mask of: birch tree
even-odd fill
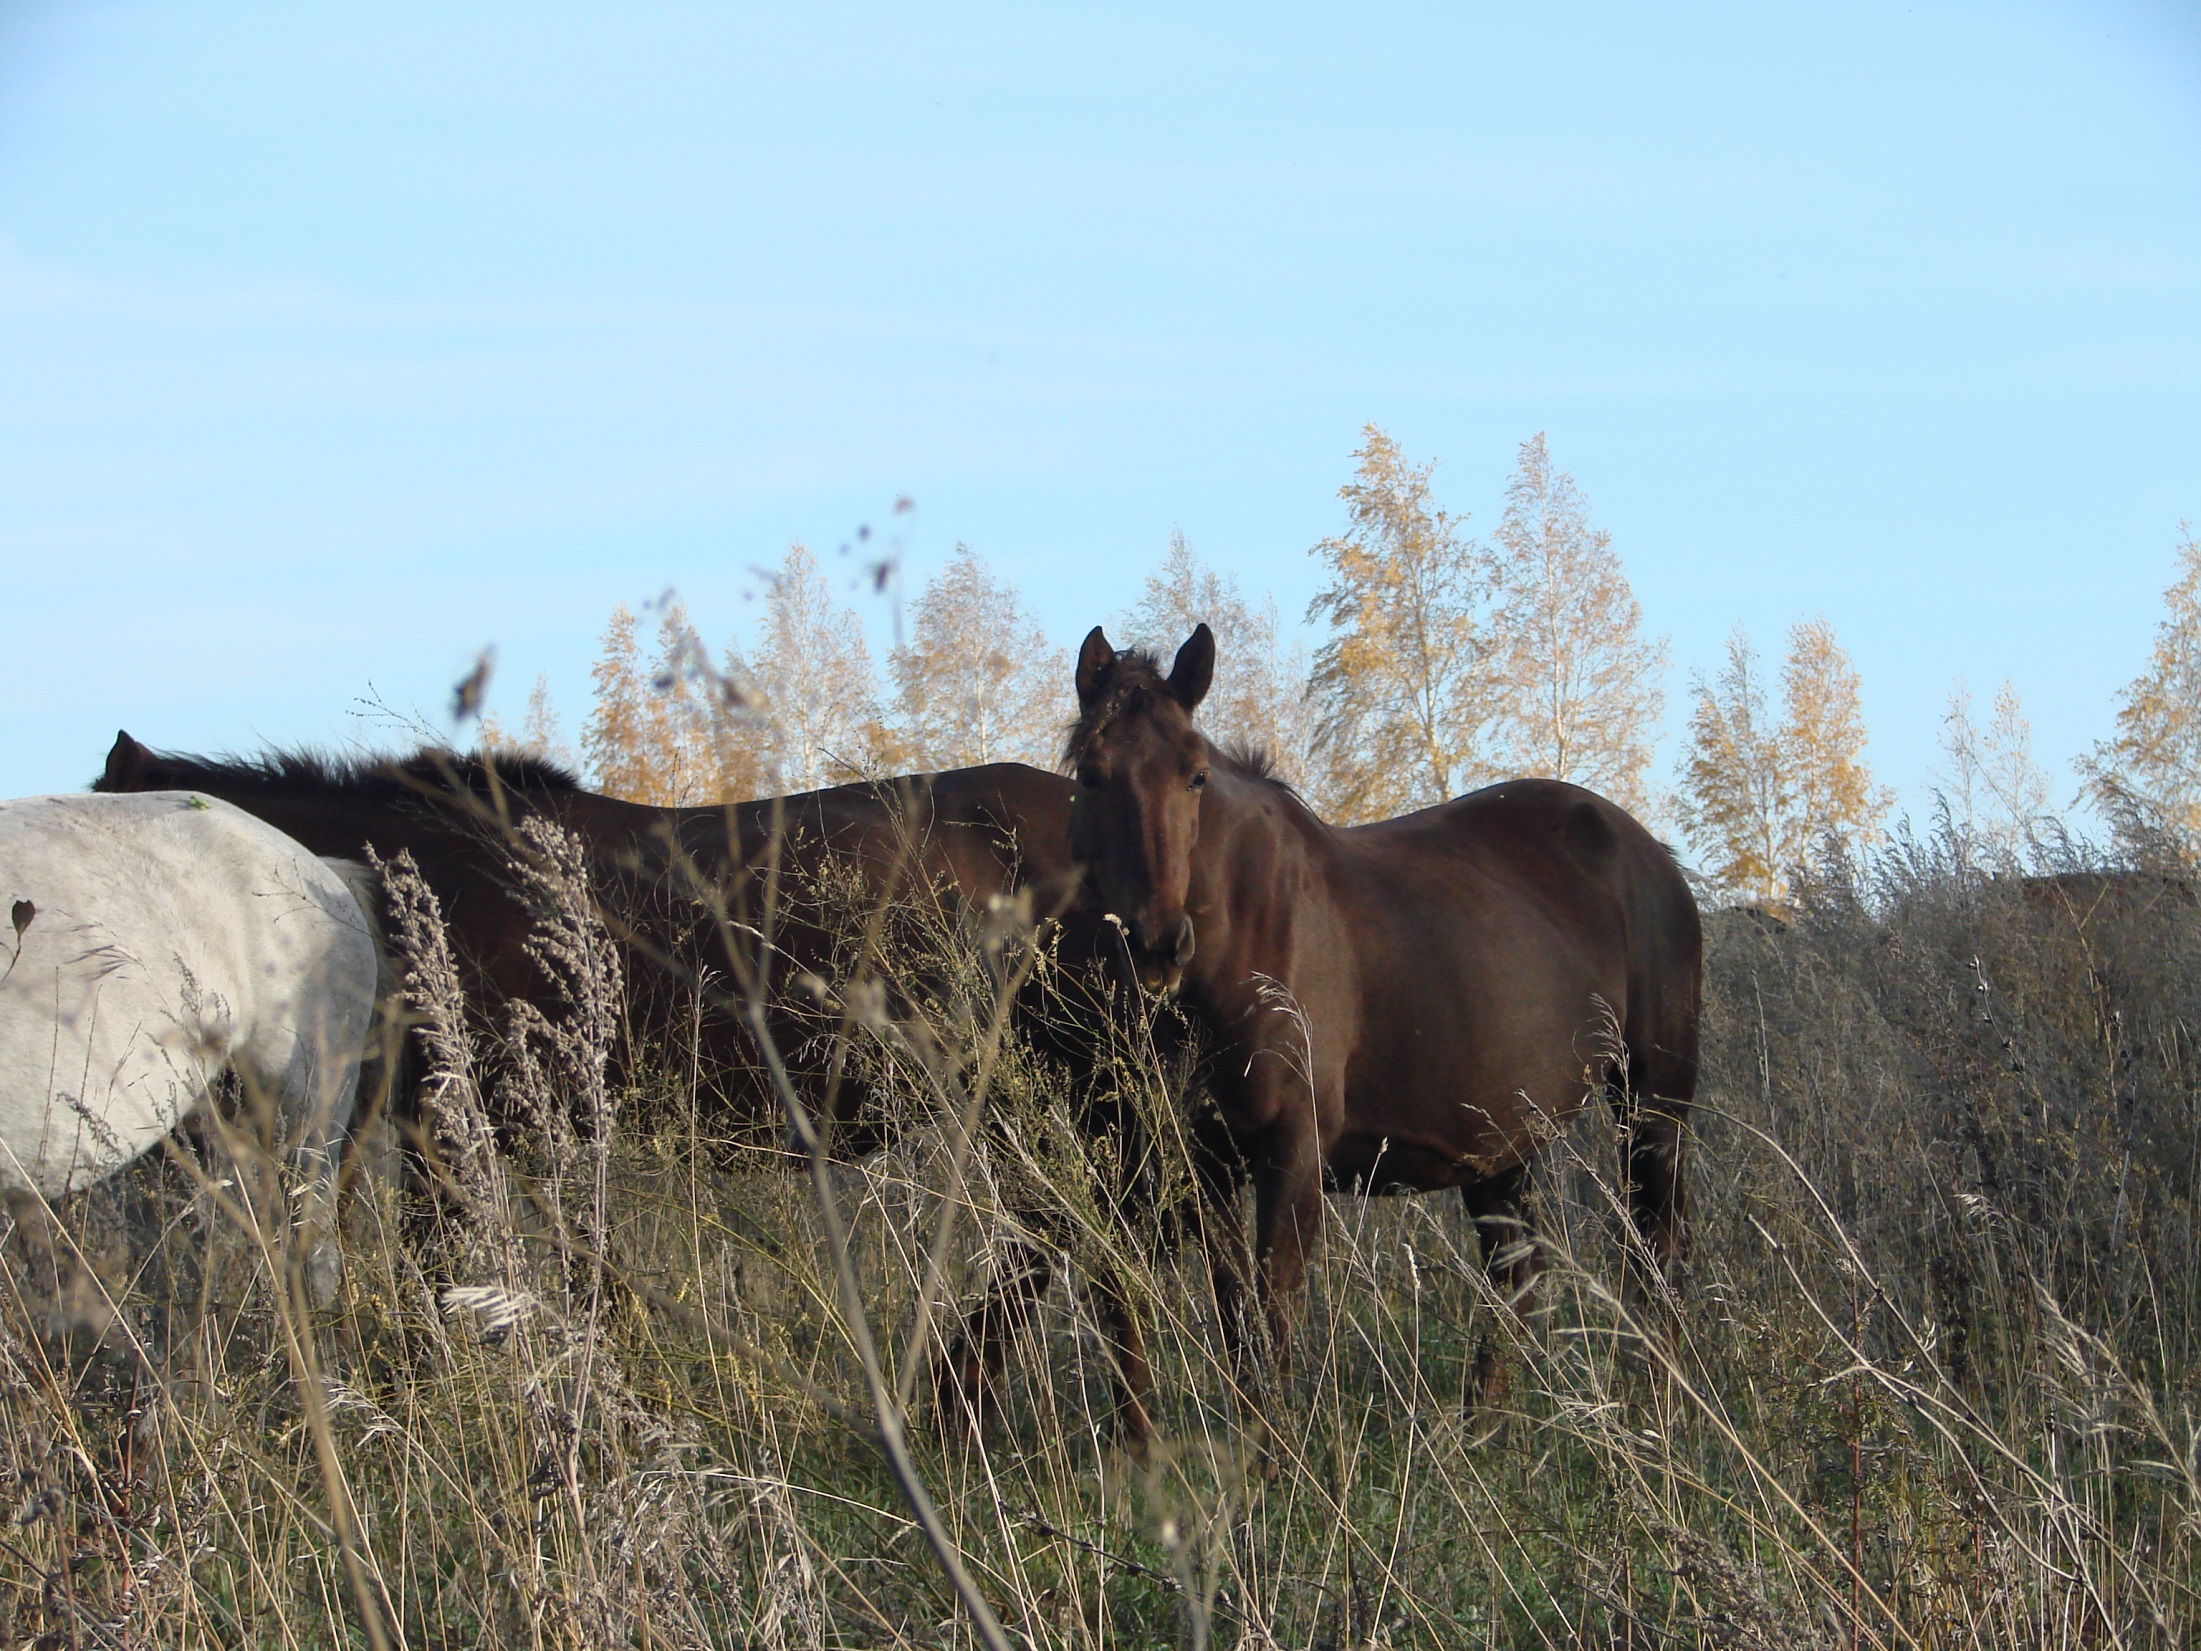
[[[511,734],[492,710],[482,714],[479,737],[482,747],[554,763],[568,770],[577,770],[577,758],[565,738],[548,686],[547,675],[539,673],[528,698],[519,734]]]
[[[2120,694],[2114,734],[2079,762],[2092,797],[2116,818],[2136,805],[2154,820],[2182,834],[2189,843],[2201,840],[2201,548],[2190,523],[2181,522],[2177,576],[2165,594],[2165,608],[2146,667]]]
[[[1733,897],[1777,907],[1788,903],[1792,872],[1823,847],[1857,844],[1875,835],[1893,797],[1874,782],[1863,760],[1866,739],[1858,675],[1824,618],[1801,622],[1792,629],[1781,678],[1782,716],[1777,727],[1771,720],[1763,672],[1741,626],[1728,638],[1726,663],[1715,679],[1695,682],[1677,813],[1708,877]]]
[[[1951,693],[1939,738],[1946,766],[1935,775],[1953,823],[1968,842],[2003,864],[2014,864],[2022,857],[2031,825],[2048,812],[2050,801],[2048,776],[2033,760],[2031,730],[2014,687],[2006,678],[1995,696],[1991,722],[1983,729],[1973,720],[1970,687],[1959,678]]]
[[[1723,890],[1760,903],[1775,903],[1785,890],[1784,871],[1796,846],[1790,824],[1794,811],[1793,790],[1782,759],[1782,741],[1771,717],[1761,665],[1739,624],[1727,640],[1725,663],[1716,677],[1692,684],[1692,703],[1677,811],[1685,833],[1697,851],[1705,874]]]
[[[550,694],[547,674],[538,674],[527,701],[520,739],[521,749],[532,755],[570,770],[577,769],[576,755],[565,739],[563,727]]]
[[[582,753],[597,789],[626,800],[661,806],[692,806],[739,800],[759,794],[772,738],[760,722],[763,712],[737,652],[715,668],[680,599],[669,593],[660,604],[655,652],[646,662],[642,657],[634,614],[623,602],[615,608],[591,674],[596,697],[582,737]],[[531,699],[530,726],[537,720]]]
[[[591,669],[594,701],[582,735],[582,752],[595,787],[609,795],[631,801],[651,800],[660,783],[651,743],[644,673],[634,614],[623,601],[615,606],[601,639],[599,657]]]
[[[891,654],[890,667],[895,689],[893,727],[910,766],[943,770],[1005,760],[1053,767],[1062,726],[1071,713],[1069,656],[1049,645],[1012,586],[997,578],[968,545],[958,545],[954,557],[929,581],[911,610],[911,640]]]
[[[1497,606],[1490,628],[1495,645],[1492,754],[1495,765],[1507,774],[1534,775],[1580,783],[1639,813],[1647,807],[1644,779],[1663,708],[1667,641],[1642,637],[1641,610],[1606,532],[1591,525],[1587,505],[1570,474],[1552,467],[1542,432],[1522,444],[1495,541]]]
[[[1437,509],[1430,492],[1431,463],[1411,466],[1393,439],[1372,423],[1364,428],[1355,479],[1339,490],[1350,521],[1346,533],[1322,540],[1311,552],[1328,568],[1329,581],[1309,605],[1309,620],[1327,624],[1329,635],[1316,652],[1313,684],[1317,721],[1312,789],[1317,807],[1339,821],[1377,819],[1441,801],[1491,773],[1480,742],[1490,705],[1483,678],[1489,647],[1476,617],[1492,583],[1487,554],[1464,536],[1465,519]]]
[[[855,613],[835,598],[812,552],[797,542],[770,580],[760,641],[750,665],[757,698],[773,736],[765,778],[773,790],[789,792],[815,789],[856,778],[875,767],[881,721],[874,691],[870,654]]]
[[[1783,675],[1783,760],[1789,772],[1795,799],[1794,827],[1796,842],[1789,864],[1798,864],[1827,838],[1845,847],[1874,837],[1893,802],[1893,793],[1875,783],[1862,756],[1869,739],[1863,718],[1860,677],[1823,616],[1798,623],[1792,630]]]

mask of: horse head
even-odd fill
[[[1211,753],[1191,719],[1213,680],[1214,638],[1203,622],[1180,649],[1166,677],[1153,657],[1136,648],[1120,655],[1096,626],[1080,649],[1076,677],[1080,713],[1067,749],[1076,785],[1071,816],[1071,851],[1107,915],[1121,924],[1139,980],[1150,988],[1174,990],[1194,952],[1195,936],[1187,900]]]
[[[93,782],[92,789],[99,792],[117,793],[136,792],[160,788],[150,772],[158,761],[156,754],[136,740],[125,731],[119,731],[109,753],[101,776]]]

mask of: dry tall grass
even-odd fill
[[[252,1242],[241,1198],[280,1207],[213,1136],[68,1211],[67,1234],[119,1310],[97,1349],[55,1338],[55,1270],[14,1247],[0,1312],[0,1643],[16,1645],[960,1646],[974,1633],[880,1451],[881,1411],[914,1405],[910,1460],[959,1556],[1013,1642],[1035,1646],[2179,1646],[2195,1642],[2201,1497],[2195,1186],[2201,1170],[2201,916],[2181,884],[2145,876],[1991,876],[1944,837],[1812,887],[1793,922],[1729,911],[1710,923],[1707,1080],[1692,1162],[1694,1262],[1672,1361],[1623,1322],[1610,1119],[1585,1117],[1546,1156],[1547,1293],[1525,1324],[1490,1300],[1456,1200],[1332,1201],[1310,1328],[1263,1453],[1232,1390],[1202,1262],[1169,1241],[1166,1196],[1123,1218],[1095,1190],[1120,1176],[1110,1143],[1082,1140],[1066,1078],[998,1025],[999,948],[914,918],[891,926],[898,993],[870,988],[851,954],[820,1022],[899,1108],[891,1148],[812,1183],[730,1145],[667,1047],[640,1090],[609,1085],[620,970],[557,843],[533,844],[545,948],[574,1002],[490,1057],[467,1035],[431,906],[399,876],[396,907],[435,1044],[445,1198],[369,1174],[352,1195],[339,1304],[311,1313],[286,1277],[288,1241]],[[974,1301],[993,1259],[1021,1240],[1058,1252],[1065,1275],[1018,1343],[997,1431],[975,1442],[924,1414],[930,1296]],[[1114,1448],[1104,1347],[1081,1282],[1105,1267],[1128,1280],[1152,1327],[1162,1445],[1143,1463]],[[1486,1327],[1507,1338],[1516,1364],[1506,1416],[1486,1437],[1460,1401]],[[1175,1085],[1133,1034],[1106,1067],[1171,1143]],[[499,1149],[477,1092],[493,1070],[536,1121]],[[850,1308],[876,1340],[882,1389],[866,1385]],[[857,1300],[843,1299],[828,1223],[843,1222]],[[1169,1150],[1140,1170],[1165,1189],[1185,1168]]]

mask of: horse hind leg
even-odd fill
[[[1644,1334],[1644,1351],[1654,1364],[1670,1363],[1678,1349],[1678,1291],[1687,1238],[1684,1169],[1688,1099],[1694,1090],[1695,1066],[1693,1055],[1687,1060],[1634,1057],[1629,1061],[1629,1083],[1613,1087],[1612,1100],[1622,1128],[1626,1197],[1630,1229],[1625,1272],[1625,1302]]]
[[[1529,1169],[1525,1165],[1461,1187],[1463,1203],[1476,1229],[1483,1265],[1497,1306],[1510,1316],[1524,1320],[1532,1315],[1543,1263],[1541,1249],[1530,1218]],[[1473,1416],[1494,1417],[1510,1386],[1510,1361],[1505,1357],[1500,1326],[1487,1323],[1478,1344],[1465,1396],[1466,1407]]]
[[[1670,1060],[1631,1055],[1624,1084],[1614,1085],[1610,1097],[1622,1129],[1626,1200],[1633,1234],[1629,1249],[1629,1282],[1644,1301],[1664,1302],[1672,1298],[1686,1246],[1684,1166],[1688,1098],[1694,1091],[1694,1061],[1683,1072]]]
[[[1624,1118],[1628,1206],[1634,1233],[1630,1249],[1631,1277],[1648,1299],[1663,1300],[1672,1294],[1684,1251],[1686,1203],[1683,1176],[1685,1122],[1678,1108],[1669,1103],[1650,1101],[1631,1106]]]
[[[1110,1358],[1115,1400],[1115,1426],[1119,1440],[1134,1457],[1144,1459],[1149,1449],[1153,1430],[1149,1404],[1151,1376],[1138,1310],[1119,1277],[1095,1278],[1092,1287],[1099,1322]]]
[[[89,1199],[81,1192],[50,1201],[34,1190],[10,1189],[6,1195],[11,1246],[20,1265],[6,1287],[27,1328],[49,1349],[73,1363],[103,1357],[126,1358],[141,1346],[119,1309],[118,1296],[126,1290],[133,1257],[127,1236],[116,1242],[113,1232],[93,1237]]]
[[[16,1276],[8,1282],[19,1305],[29,1309],[38,1336],[49,1338],[62,1321],[61,1302],[66,1273],[58,1215],[41,1195],[31,1189],[10,1187],[5,1194],[5,1212],[9,1220],[8,1247]]]
[[[960,1425],[975,1436],[990,1425],[1010,1339],[1030,1326],[1036,1305],[1052,1283],[1053,1268],[1045,1253],[1033,1246],[1017,1246],[1004,1275],[933,1368],[935,1404],[945,1426]],[[1137,1310],[1119,1279],[1101,1276],[1091,1284],[1095,1313],[1108,1353],[1115,1396],[1115,1424],[1122,1443],[1135,1456],[1144,1457],[1151,1441],[1151,1374]]]

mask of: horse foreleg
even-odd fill
[[[1201,1150],[1196,1160],[1197,1191],[1194,1203],[1195,1232],[1208,1267],[1211,1289],[1232,1374],[1241,1391],[1250,1392],[1258,1377],[1256,1351],[1261,1337],[1248,1320],[1249,1260],[1238,1196],[1244,1180],[1242,1163],[1222,1150]]]
[[[1110,1354],[1116,1402],[1115,1421],[1119,1439],[1133,1455],[1144,1459],[1151,1439],[1152,1425],[1148,1404],[1151,1387],[1151,1376],[1138,1314],[1119,1280],[1112,1274],[1094,1279],[1091,1287],[1097,1300],[1097,1317]]]
[[[1274,1481],[1282,1471],[1268,1414],[1289,1378],[1300,1309],[1305,1292],[1307,1259],[1318,1234],[1322,1213],[1322,1163],[1318,1136],[1311,1116],[1272,1125],[1262,1149],[1254,1155],[1255,1219],[1254,1268],[1265,1318],[1267,1367],[1278,1391],[1266,1394],[1258,1371],[1250,1368],[1240,1381],[1242,1400],[1252,1407],[1252,1435],[1264,1478]],[[1249,1368],[1261,1361],[1247,1359]]]
[[[1268,1334],[1268,1355],[1279,1380],[1289,1376],[1293,1344],[1306,1285],[1307,1257],[1316,1240],[1322,1216],[1322,1164],[1319,1137],[1312,1117],[1287,1116],[1272,1127],[1264,1150],[1256,1158],[1255,1258]]]
[[[1508,1313],[1524,1316],[1530,1311],[1542,1270],[1542,1256],[1529,1215],[1529,1171],[1525,1165],[1461,1187],[1463,1204],[1474,1223],[1484,1269],[1498,1304]],[[1471,1412],[1491,1412],[1503,1401],[1509,1385],[1510,1369],[1497,1328],[1487,1326],[1480,1338],[1464,1401]]]
[[[1035,1305],[1052,1283],[1052,1264],[1046,1252],[1033,1245],[1011,1244],[1004,1257],[1004,1273],[977,1312],[967,1319],[960,1334],[935,1366],[933,1382],[936,1406],[944,1428],[964,1425],[976,1436],[990,1421],[993,1388],[1003,1372],[1008,1339],[1030,1323]]]
[[[296,1203],[296,1231],[303,1242],[302,1275],[310,1303],[320,1309],[334,1302],[341,1277],[342,1260],[338,1237],[340,1172],[360,1084],[362,1050],[356,1047],[319,1053],[303,1083],[294,1078],[288,1087],[310,1096],[301,1116],[296,1117],[295,1153],[301,1176]]]

